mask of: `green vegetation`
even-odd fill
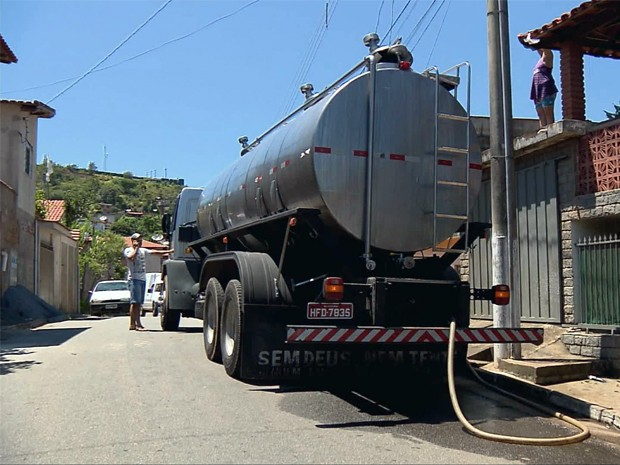
[[[80,229],[79,252],[79,260],[81,295],[82,305],[86,304],[88,291],[96,281],[103,279],[122,279],[125,274],[125,264],[121,257],[123,238],[139,231],[147,239],[161,232],[161,215],[171,210],[177,195],[183,187],[174,180],[139,178],[128,172],[121,174],[99,172],[92,161],[86,169],[81,169],[73,165],[64,166],[53,164],[53,171],[46,183],[46,163],[37,165],[37,186],[35,208],[38,217],[45,218],[46,212],[43,200],[65,200],[65,216],[61,222],[70,229]],[[107,223],[104,231],[101,217],[106,216]]]
[[[620,102],[618,105],[614,104],[614,111],[612,112],[604,111],[608,119],[610,120],[618,118],[620,118]]]

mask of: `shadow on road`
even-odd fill
[[[10,349],[6,350],[2,349],[0,352],[0,375],[3,375],[13,373],[18,370],[31,368],[34,365],[40,364],[41,362],[31,360],[21,361],[14,361],[10,360],[10,357],[22,356],[32,354],[33,352],[20,349]]]
[[[0,351],[11,350],[15,348],[23,348],[44,347],[57,346],[76,336],[86,330],[90,329],[88,326],[81,328],[60,328],[38,329],[33,329],[13,334],[3,335],[3,339],[0,347]]]

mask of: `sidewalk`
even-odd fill
[[[521,360],[502,360],[497,368],[493,362],[492,345],[471,344],[468,349],[469,360],[475,366],[480,368],[479,373],[484,379],[507,391],[569,414],[571,413],[600,422],[620,435],[620,377],[599,376],[597,361],[592,363],[593,359],[571,354],[561,341],[562,334],[571,330],[556,325],[523,323],[522,327],[543,327],[545,332],[544,341],[540,346],[529,344],[521,344]],[[493,322],[486,320],[472,320],[471,327],[489,327]]]

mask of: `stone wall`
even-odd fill
[[[594,358],[604,360],[608,363],[608,370],[610,375],[614,376],[620,374],[620,335],[614,334],[599,334],[582,331],[572,331],[562,336],[562,341],[571,354]]]

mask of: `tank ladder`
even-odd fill
[[[464,62],[446,70],[440,74],[437,67],[428,68],[423,74],[435,80],[434,159],[433,233],[433,252],[458,253],[464,253],[468,249],[457,249],[449,247],[452,241],[448,240],[448,246],[439,246],[438,241],[445,239],[438,236],[438,225],[440,221],[448,221],[459,220],[464,223],[465,244],[468,244],[469,229],[470,193],[469,187],[470,175],[470,92],[471,70],[469,62]],[[467,84],[464,106],[466,110],[465,116],[446,112],[439,108],[439,86],[446,88],[458,100],[457,92],[463,68],[465,67]],[[447,122],[456,123],[463,126],[466,132],[465,147],[456,147],[448,145],[442,140],[442,136],[449,131],[442,131],[443,123]],[[438,194],[440,188],[449,188],[461,193],[465,196],[465,211],[457,211],[449,205],[439,205]],[[439,166],[447,163],[450,164],[460,158],[464,158],[465,173],[458,180],[441,178],[439,172]]]

